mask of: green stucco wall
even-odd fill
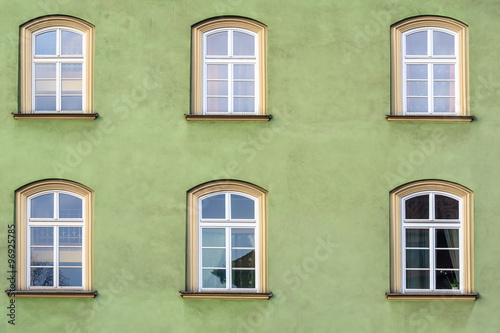
[[[120,0],[0,1],[0,273],[2,290],[8,289],[7,226],[15,222],[14,190],[28,183],[46,178],[62,178],[82,183],[95,191],[94,247],[94,287],[100,294],[94,299],[16,299],[16,326],[6,323],[10,298],[1,296],[0,332],[401,332],[498,332],[500,325],[500,241],[500,171],[500,113],[498,109],[500,67],[497,62],[500,51],[500,2],[456,0],[384,1],[229,0],[140,1]],[[474,191],[475,289],[481,296],[476,302],[387,301],[390,279],[389,250],[389,191],[402,184],[420,179],[441,179],[458,183]],[[177,293],[185,288],[186,191],[197,185],[215,179],[237,179],[255,184],[269,191],[269,288],[275,295],[268,301],[187,300]],[[469,26],[470,72],[470,109],[476,120],[471,123],[389,123],[383,115],[390,113],[390,24],[415,15],[442,15],[462,21]],[[190,112],[191,24],[220,15],[238,15],[258,20],[268,26],[268,112],[274,116],[269,123],[220,122],[187,122],[182,115]],[[18,111],[19,26],[30,19],[51,14],[71,15],[95,24],[95,110],[101,115],[96,121],[15,120],[10,113]]]

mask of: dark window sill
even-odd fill
[[[206,292],[197,292],[179,291],[180,295],[184,298],[193,299],[222,299],[245,300],[267,300],[272,297],[272,292],[266,293],[228,293]]]
[[[184,116],[186,120],[191,121],[247,121],[262,122],[266,122],[272,119],[272,115],[211,115],[185,114]]]
[[[444,300],[449,301],[475,301],[479,297],[479,293],[465,294],[454,294],[450,293],[432,294],[427,294],[395,293],[386,293],[387,300],[419,300],[423,301],[436,300],[440,301]]]
[[[100,115],[97,113],[12,113],[13,117],[20,120],[22,119],[29,120],[37,119],[48,120],[94,120]]]
[[[475,117],[473,116],[441,116],[419,115],[412,116],[410,115],[386,115],[386,120],[394,122],[472,122]]]
[[[97,291],[68,290],[9,290],[5,290],[6,294],[10,297],[21,298],[95,298],[97,294]]]

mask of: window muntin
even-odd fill
[[[213,194],[200,198],[199,228],[200,242],[199,249],[200,267],[199,271],[200,291],[235,290],[257,290],[258,263],[256,261],[260,254],[256,253],[258,249],[256,213],[257,206],[256,199],[242,193],[234,192],[218,192]]]
[[[462,220],[460,211],[461,199],[442,192],[422,192],[402,199],[403,214],[402,229],[402,234],[403,290],[407,292],[438,291],[442,292],[455,291],[459,292],[462,272],[461,238]]]
[[[94,27],[88,23],[77,18],[62,16],[47,16],[29,22],[21,27],[21,87],[20,112],[37,114],[37,117],[49,116],[49,114],[62,118],[67,113],[79,118],[84,118],[80,113],[92,113],[93,107],[93,68],[94,46]]]
[[[83,255],[85,250],[83,240],[84,219],[83,215],[84,207],[84,200],[79,196],[69,192],[52,191],[38,194],[28,198],[27,227],[28,260],[29,266],[27,281],[29,281],[28,289],[43,288],[61,288],[66,287],[83,288],[83,277],[84,267]]]
[[[403,57],[403,113],[410,115],[427,114],[456,115],[459,107],[457,98],[459,85],[458,78],[456,74],[457,60],[457,34],[452,31],[438,28],[418,28],[403,33],[402,49]]]
[[[258,49],[257,34],[243,29],[217,29],[204,34],[204,75],[203,86],[204,102],[203,109],[205,114],[256,114],[258,107],[258,62],[257,55]]]

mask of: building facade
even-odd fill
[[[214,1],[29,1],[3,2],[0,29],[0,136],[2,144],[0,163],[0,251],[3,255],[3,332],[15,332],[346,332],[497,332],[497,294],[500,290],[495,263],[499,249],[495,213],[500,198],[498,168],[500,149],[496,137],[500,116],[495,110],[500,72],[496,63],[499,46],[496,30],[500,8],[495,1],[362,1],[338,2]]]

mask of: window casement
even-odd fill
[[[440,17],[425,16],[408,19],[391,26],[392,105],[392,114],[386,117],[391,121],[426,121],[469,122],[474,118],[469,115],[468,86],[468,34],[467,26],[460,22],[448,18]]]
[[[201,185],[189,191],[188,198],[187,291],[181,292],[181,296],[185,298],[249,299],[269,299],[272,295],[267,290],[267,227],[266,220],[267,192],[259,187],[244,182],[224,180],[216,181]]]
[[[267,121],[272,117],[266,114],[266,26],[253,20],[237,17],[229,17],[208,20],[193,26],[192,31],[192,93],[191,114],[185,116],[187,120],[253,121]]]
[[[473,292],[473,225],[472,192],[464,187],[457,184],[435,180],[427,180],[410,183],[402,186],[391,192],[391,292],[387,294],[388,299],[421,300],[475,300],[478,295]]]
[[[92,242],[93,192],[89,188],[77,183],[61,180],[44,180],[27,185],[16,191],[16,211],[17,227],[16,245],[17,255],[16,262],[17,266],[16,291],[6,291],[12,297],[78,297],[93,298],[97,294],[92,289]]]
[[[93,68],[94,46],[94,27],[90,24],[77,18],[62,16],[48,16],[28,22],[21,27],[20,68],[21,75],[20,102],[20,112],[13,114],[16,119],[94,119],[98,116],[93,111]]]

